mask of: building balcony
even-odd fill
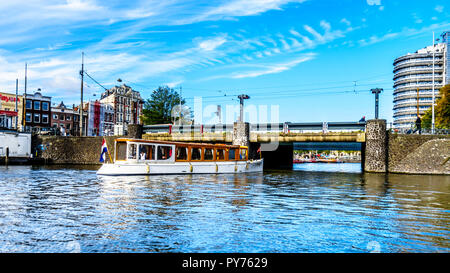
[[[426,73],[432,73],[433,71],[433,69],[431,65],[430,66],[420,67],[408,67],[399,69],[395,69],[393,70],[394,74],[394,78],[398,77],[399,76],[411,74]],[[443,73],[443,66],[435,66],[434,72],[437,73]]]
[[[404,68],[410,68],[419,67],[424,68],[429,66],[432,70],[433,61],[418,61],[416,62],[411,62],[403,63],[399,65],[394,66],[394,68],[393,72],[396,73],[396,71],[397,71]],[[435,60],[435,69],[442,67],[443,63],[443,60]]]
[[[394,88],[399,85],[402,84],[409,83],[416,84],[417,86],[417,81],[419,86],[424,82],[432,82],[433,80],[433,76],[431,75],[429,76],[413,77],[400,79],[398,80],[394,80],[394,84],[393,86]],[[434,80],[440,84],[442,83],[442,75],[435,75]]]
[[[395,65],[400,62],[406,60],[421,58],[426,58],[433,57],[433,53],[415,53],[411,54],[407,54],[399,57],[394,60],[394,65]],[[442,57],[443,55],[443,53],[437,52],[435,52],[435,57]]]
[[[409,91],[417,91],[417,88],[421,89],[419,90],[423,90],[427,89],[431,91],[432,91],[433,87],[432,83],[428,85],[415,85],[396,87],[394,90],[393,94],[395,95],[400,92]],[[440,84],[435,84],[434,88],[436,93],[439,93],[439,89],[443,86]]]
[[[417,111],[417,101],[415,101],[413,102],[406,103],[400,104],[395,104],[393,108],[393,111],[394,109],[395,113],[398,113],[402,111],[406,111],[409,109],[413,109],[414,107],[414,111]],[[424,112],[427,108],[428,110],[431,106],[431,101],[419,101],[419,110],[421,109],[425,109]]]
[[[394,104],[397,103],[401,103],[402,100],[409,99],[416,99],[417,97],[417,92],[411,92],[411,93],[395,96],[394,97],[394,101],[393,99]],[[433,96],[432,92],[420,92],[419,90],[419,99],[422,98],[432,98]],[[437,91],[435,94],[436,99],[440,97]]]

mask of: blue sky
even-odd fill
[[[374,118],[374,99],[369,89],[377,87],[383,88],[380,104],[380,117],[392,122],[392,63],[395,58],[431,44],[433,31],[438,35],[445,30],[450,30],[450,10],[445,1],[344,0],[338,1],[324,0],[184,1],[173,0],[157,1],[113,1],[87,0],[0,1],[0,10],[3,15],[0,19],[0,91],[15,93],[15,79],[19,77],[19,90],[23,91],[24,65],[28,63],[28,92],[41,88],[44,94],[52,96],[54,102],[64,101],[67,105],[79,103],[81,52],[85,53],[85,70],[105,87],[112,87],[118,78],[139,91],[145,99],[160,85],[168,85],[177,90],[181,88],[189,106],[194,107],[194,97],[203,96],[202,107],[211,109],[219,103],[225,112],[226,105],[237,105],[236,95],[246,93],[252,98],[245,102],[259,111],[261,106],[277,106],[279,121],[303,122],[314,121],[357,121],[363,116]],[[94,98],[103,90],[90,79],[86,79],[85,98]],[[204,117],[203,122],[207,123],[214,119]]]

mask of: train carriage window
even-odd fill
[[[216,160],[225,160],[225,150],[223,149],[216,149]]]
[[[204,160],[214,160],[214,156],[213,149],[209,148],[205,148],[204,151]]]
[[[157,159],[160,160],[168,160],[172,155],[172,148],[171,146],[159,145],[158,148]]]
[[[188,158],[188,148],[186,147],[177,147],[176,150],[176,160],[187,160]]]
[[[192,148],[191,153],[191,160],[201,160],[201,148]]]

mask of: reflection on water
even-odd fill
[[[363,174],[357,173],[290,171],[268,172],[261,174],[243,174],[106,177],[96,177],[95,168],[44,167],[14,166],[8,167],[0,166],[0,252],[263,252],[448,252],[450,248],[450,180],[449,176]]]
[[[302,171],[323,172],[331,172],[356,173],[360,173],[362,172],[361,163],[302,163],[298,164],[294,164],[293,166],[293,170],[298,171]]]

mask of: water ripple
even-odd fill
[[[376,242],[380,247],[380,252],[448,252],[450,248],[450,180],[448,176],[421,176],[362,174],[354,171],[352,166],[349,172],[343,172],[345,166],[339,166],[341,172],[307,172],[303,171],[267,172],[260,174],[226,175],[144,176],[122,177],[97,177],[93,168],[2,166],[0,170],[0,252],[367,252],[371,250],[371,243]]]

